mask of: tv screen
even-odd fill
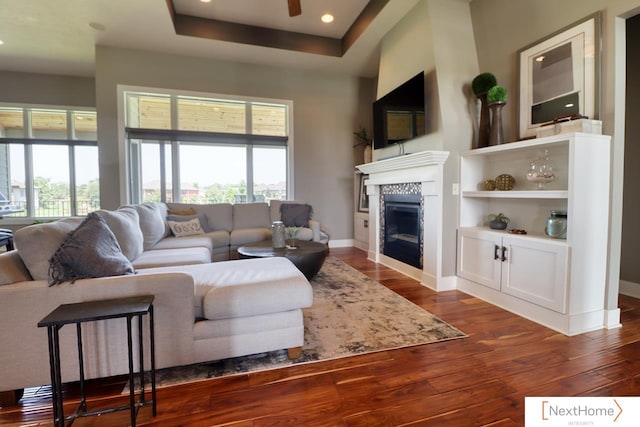
[[[381,148],[417,137],[426,134],[425,116],[424,72],[421,72],[373,103],[373,128],[374,148]]]

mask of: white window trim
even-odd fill
[[[126,125],[125,92],[136,92],[177,96],[197,97],[250,102],[259,102],[281,104],[286,105],[288,113],[286,119],[288,131],[287,156],[287,194],[289,198],[293,198],[295,194],[294,175],[294,160],[295,156],[294,143],[294,129],[292,125],[294,114],[294,102],[290,100],[233,95],[193,91],[140,86],[122,85],[118,84],[117,89],[117,106],[118,146],[120,185],[120,204],[126,204],[130,200],[128,164],[129,160],[126,145],[125,129]]]
[[[16,103],[0,102],[0,108],[13,108],[25,110],[65,110],[67,114],[68,125],[67,130],[67,139],[72,139],[75,133],[73,126],[69,127],[69,115],[71,111],[78,112],[93,112],[97,114],[95,107],[72,105],[46,104]],[[27,200],[34,200],[33,185],[33,167],[32,151],[29,147],[25,153],[25,182],[27,194]],[[36,217],[32,216],[33,212],[28,211],[26,216],[17,217],[7,216],[0,219],[0,223],[6,225],[28,225],[33,224],[34,220],[45,221],[55,219],[54,217]],[[30,121],[31,116],[26,114],[23,125],[26,132],[25,138],[33,138],[33,131]],[[71,200],[75,202],[75,194],[70,194]],[[97,134],[96,136],[96,145],[99,151]],[[75,179],[72,173],[70,181]],[[73,169],[75,172],[75,165],[70,165]],[[32,206],[29,210],[33,209]]]

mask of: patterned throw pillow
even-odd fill
[[[134,274],[134,269],[131,263],[123,254],[118,244],[115,236],[101,216],[95,212],[91,212],[85,219],[64,241],[49,260],[49,286],[69,281],[74,282],[78,279]]]
[[[205,233],[200,224],[200,220],[196,217],[188,221],[168,221],[168,224],[171,230],[176,237],[183,237],[195,235],[204,234]]]
[[[208,224],[207,217],[203,214],[196,214],[192,215],[167,215],[167,223],[172,222],[185,222],[190,221],[196,218],[200,221],[200,226],[206,234],[207,233],[213,231]]]

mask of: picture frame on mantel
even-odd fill
[[[369,212],[369,200],[366,191],[365,181],[369,178],[367,174],[359,174],[360,180],[359,186],[358,209],[359,212]]]
[[[597,12],[567,27],[549,35],[523,48],[518,51],[518,70],[519,84],[518,119],[519,139],[535,138],[537,128],[544,124],[548,124],[560,117],[585,117],[598,120],[600,111],[601,13]]]

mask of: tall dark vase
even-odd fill
[[[501,145],[504,141],[502,121],[502,109],[507,103],[503,101],[489,103],[489,108],[491,111],[491,118],[490,135],[489,144],[493,146],[494,145]]]
[[[480,123],[479,123],[477,148],[481,148],[489,146],[490,136],[490,114],[487,102],[487,92],[477,95],[481,102]]]

